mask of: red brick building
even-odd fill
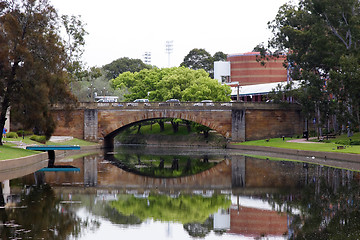
[[[257,52],[247,52],[249,53],[235,54],[228,54],[226,62],[214,62],[214,78],[218,80],[220,83],[229,85],[232,89],[231,97],[233,100],[257,102],[266,101],[268,92],[269,93],[279,85],[284,85],[291,80],[288,70],[284,65],[284,61],[286,60],[286,55],[281,55],[277,58],[264,61],[263,65],[258,59],[261,53]]]
[[[287,56],[283,55],[278,58],[267,61],[265,65],[263,65],[257,60],[257,56],[259,56],[260,52],[247,52],[249,53],[235,54],[229,54],[226,60],[230,62],[230,86],[233,82],[242,86],[260,84],[280,82],[286,82],[288,79],[288,72],[283,63]]]

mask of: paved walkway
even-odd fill
[[[3,140],[9,143],[15,144],[16,146],[16,147],[25,149],[28,146],[33,146],[38,144],[27,144],[21,141],[13,141],[9,140],[12,138],[4,138]],[[51,142],[62,142],[71,140],[74,138],[71,136],[53,136],[48,140]]]
[[[300,138],[296,139],[289,140],[286,142],[290,142],[303,143],[317,143],[321,144],[321,142],[319,142],[309,141],[304,138]],[[309,138],[309,140],[314,140],[318,138],[316,137],[313,137]]]

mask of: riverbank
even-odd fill
[[[44,167],[47,167],[48,163],[48,153],[46,152],[31,151],[34,152],[32,155],[28,156],[11,159],[8,159],[0,161],[0,181],[8,180],[23,176],[34,172]],[[95,152],[102,148],[102,145],[96,144],[98,145],[82,146],[80,150],[55,150],[55,159],[80,154],[84,152],[94,151]],[[22,150],[21,148],[17,150]]]
[[[319,158],[326,160],[335,160],[355,162],[360,162],[360,154],[348,153],[331,152],[317,151],[313,151],[294,149],[285,148],[271,147],[262,146],[246,145],[242,145],[230,144],[227,149],[233,149],[243,151],[243,150],[248,151],[252,151],[254,155],[258,154],[260,156],[267,156],[260,153],[276,153],[281,154],[281,158],[287,158],[291,159],[292,156],[296,157],[301,156],[307,157],[312,159]]]
[[[346,151],[353,151],[360,146],[347,146],[343,149],[339,150],[335,147],[338,145],[331,143],[322,143],[305,141],[304,139],[272,139],[270,140],[262,140],[239,143],[228,143],[227,148],[232,150],[239,151],[239,154],[257,156],[271,157],[323,164],[333,161],[360,163],[360,154],[345,152]],[[23,156],[13,155],[15,158],[0,161],[0,176],[8,176],[7,172],[12,172],[24,167],[31,171],[30,169],[39,167],[39,164],[46,164],[48,159],[47,153],[41,153],[34,151],[30,151],[18,148],[24,148],[24,143],[20,146],[13,143],[12,147],[6,146],[8,148],[15,149],[19,152],[24,151],[31,156]],[[203,141],[205,140],[187,142],[189,137],[184,136],[171,139],[171,136],[153,137],[149,136],[147,139],[147,145],[170,146],[196,146],[201,147],[208,146],[216,148],[224,148],[223,141],[214,143]],[[56,158],[64,157],[70,154],[72,155],[84,151],[97,150],[102,148],[101,144],[87,143],[93,145],[81,146],[81,150],[69,151],[55,151]],[[60,137],[55,144],[69,145],[75,141],[68,137],[65,139]],[[324,146],[330,147],[331,151],[323,151],[305,150],[302,148],[319,149],[324,149]],[[3,146],[0,150],[5,149]]]

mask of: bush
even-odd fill
[[[18,134],[15,132],[10,132],[6,134],[6,137],[9,138],[18,138]]]
[[[360,140],[351,140],[350,143],[350,145],[360,145]]]
[[[41,143],[45,144],[46,142],[46,136],[45,136],[34,135],[30,137],[31,140]]]
[[[22,130],[18,130],[17,132],[18,136],[24,136],[22,135],[27,136],[33,135],[33,132],[31,131]]]
[[[345,145],[360,145],[360,140],[339,140],[335,142],[336,144]]]

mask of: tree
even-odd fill
[[[68,63],[66,69],[67,67],[68,72],[72,75],[72,79],[80,80],[84,73],[83,68],[83,64],[81,60],[81,57],[84,51],[83,47],[85,44],[85,37],[88,33],[86,32],[85,27],[81,20],[80,21],[80,16],[74,16],[63,15],[61,18],[67,36],[66,45],[66,49],[69,59]]]
[[[101,68],[93,67],[88,70],[82,71],[83,75],[81,81],[77,81],[72,83],[72,92],[80,102],[93,102],[96,96],[104,95],[119,96],[118,100],[120,101],[124,100],[124,94],[128,93],[126,90],[114,89],[111,86],[109,81],[106,77],[104,72]]]
[[[143,69],[150,69],[153,67],[150,65],[148,65],[142,62],[142,60],[138,59],[132,59],[125,57],[123,57],[103,66],[102,68],[104,69],[106,73],[106,77],[109,79],[113,79],[119,76],[119,74],[126,72],[130,72],[132,73],[141,71]]]
[[[208,73],[211,78],[215,77],[214,76],[214,61],[226,61],[227,59],[227,55],[221,51],[217,52],[213,56],[204,49],[199,49],[195,48],[190,51],[185,57],[183,61],[180,65],[188,68],[196,70],[203,69]]]
[[[126,100],[131,101],[138,98],[147,98],[152,101],[163,101],[174,98],[184,101],[198,101],[206,99],[210,99],[214,101],[229,101],[231,91],[229,86],[219,84],[217,80],[211,79],[204,70],[194,70],[183,67],[178,67],[161,69],[155,68],[149,70],[145,69],[139,72],[134,73],[126,72],[121,74],[116,78],[110,81],[114,89],[126,89],[130,92],[124,96]]]
[[[329,118],[333,113],[343,126],[348,125],[358,125],[359,108],[357,102],[358,100],[356,94],[350,94],[351,89],[356,89],[360,80],[357,73],[357,69],[349,66],[360,63],[359,44],[359,37],[358,25],[360,21],[359,0],[343,0],[339,1],[331,0],[322,1],[318,0],[302,0],[296,5],[285,4],[279,10],[275,20],[269,23],[269,27],[273,32],[274,36],[269,42],[269,49],[275,49],[277,53],[282,52],[287,52],[287,64],[292,73],[293,79],[299,79],[304,80],[302,91],[303,96],[299,98],[304,110],[309,118],[315,118],[321,134],[321,128],[329,123]],[[351,76],[351,81],[343,81]],[[345,89],[349,89],[348,94],[344,94]]]
[[[179,65],[182,66],[187,67],[194,70],[204,69],[211,76],[213,76],[213,63],[214,61],[210,53],[209,53],[204,49],[200,49],[194,48],[196,49],[193,49],[185,56],[183,62]]]
[[[227,54],[224,53],[220,51],[218,52],[216,52],[213,57],[213,60],[216,61],[226,61],[227,59]]]
[[[0,110],[0,128],[3,129],[6,120],[5,115],[10,106],[19,123],[23,124],[25,128],[34,128],[48,137],[50,137],[54,129],[55,125],[49,109],[50,104],[60,103],[71,103],[74,99],[68,89],[68,84],[69,78],[65,70],[69,60],[66,50],[66,41],[61,39],[59,31],[61,22],[55,10],[46,0],[42,1],[33,0],[15,1],[2,1],[0,5]]]

